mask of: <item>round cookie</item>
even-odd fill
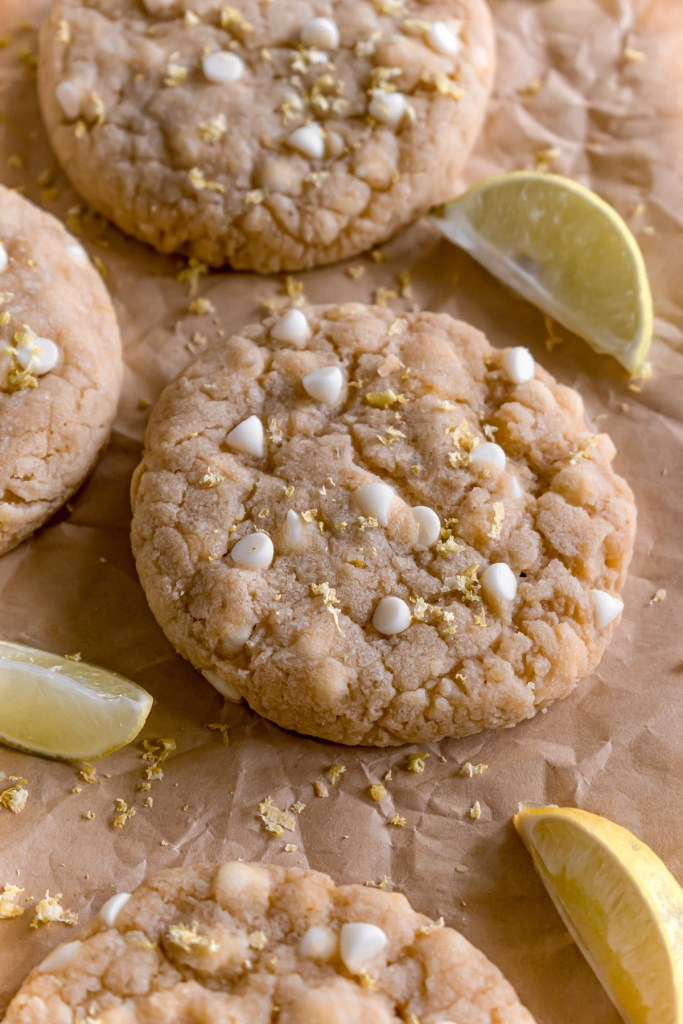
[[[607,435],[589,432],[578,393],[555,382],[523,348],[496,350],[476,330],[443,314],[416,313],[397,316],[389,309],[352,304],[294,310],[213,345],[163,392],[148,425],[145,454],[134,476],[132,540],[138,571],[153,612],[170,640],[226,697],[245,698],[253,709],[287,728],[344,743],[381,745],[426,741],[512,725],[566,694],[597,666],[623,606],[619,596],[634,543],[635,509],[631,491],[610,465],[616,451]]]
[[[80,194],[125,231],[164,252],[185,253],[217,267],[225,263],[262,272],[300,269],[344,259],[382,242],[433,205],[453,197],[457,178],[481,125],[494,74],[493,30],[484,0],[237,0],[229,6],[222,0],[57,0],[40,36],[39,88],[42,110],[56,154]]]
[[[358,885],[336,886],[327,875],[311,871],[230,861],[220,866],[195,866],[166,871],[145,881],[130,898],[121,893],[110,900],[77,940],[58,947],[35,969],[8,1008],[4,1024],[64,1024],[95,1019],[99,1024],[148,1024],[153,1021],[226,1021],[236,1024],[360,1024],[483,1024],[533,1024],[532,1018],[500,971],[457,932],[415,912],[404,896]]]
[[[90,471],[107,440],[118,403],[123,372],[120,339],[114,311],[104,285],[81,245],[53,218],[12,191],[0,187],[0,554],[10,550],[37,529],[75,492]]]

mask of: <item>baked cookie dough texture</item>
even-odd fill
[[[453,198],[458,176],[481,125],[495,70],[492,24],[484,0],[269,0],[57,0],[41,34],[39,88],[43,113],[57,157],[80,194],[126,232],[164,252],[180,252],[208,263],[267,272],[306,268],[347,258],[383,241],[437,203]]]
[[[103,1024],[167,1024],[171,1021],[246,1024],[424,1024],[534,1024],[501,972],[457,932],[413,911],[404,896],[358,885],[335,887],[329,876],[311,871],[233,862],[218,866],[187,867],[164,872],[145,881],[131,897],[121,893],[108,901],[80,938],[58,947],[35,969],[9,1007],[4,1024],[66,1024],[91,1020]]]
[[[227,697],[246,700],[253,709],[284,727],[343,743],[382,745],[427,741],[513,725],[568,694],[600,661],[623,605],[619,596],[634,543],[635,507],[630,487],[611,469],[615,450],[609,437],[589,430],[578,393],[555,382],[524,348],[495,350],[477,330],[440,313],[395,314],[390,309],[352,304],[295,309],[214,344],[164,391],[150,418],[143,459],[134,476],[132,540],[140,577],[153,612],[172,643]]]
[[[104,285],[81,245],[54,219],[12,191],[0,186],[0,555],[36,531],[76,490],[90,471],[107,439],[117,406],[123,373],[120,338],[114,312]]]

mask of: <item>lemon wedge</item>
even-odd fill
[[[653,326],[652,298],[644,261],[636,240],[619,214],[595,193],[568,178],[539,172],[521,171],[488,178],[452,202],[434,210],[429,220],[451,241],[462,248],[498,278],[565,327],[584,338],[596,352],[612,355],[632,374],[641,372],[651,345]]]
[[[627,1024],[683,1024],[683,890],[657,855],[627,830],[604,818],[578,809],[551,807],[523,808],[513,819],[517,831],[532,855],[534,865],[565,925]]]
[[[145,690],[122,676],[88,664],[17,644],[0,642],[0,742],[30,753],[61,760],[91,760],[112,752],[131,742],[144,725],[152,705],[152,698]]]

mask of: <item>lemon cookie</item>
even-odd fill
[[[108,438],[118,401],[122,377],[121,345],[116,320],[107,291],[82,246],[54,219],[12,191],[0,186],[0,553],[6,552],[35,531],[72,495],[90,471]]]
[[[634,542],[635,508],[631,490],[610,466],[616,450],[606,434],[593,434],[585,422],[580,395],[553,380],[523,347],[497,351],[478,331],[445,315],[419,313],[397,316],[388,309],[355,305],[298,308],[216,343],[164,391],[150,419],[142,462],[134,475],[132,540],[140,577],[153,612],[173,644],[227,697],[246,700],[257,712],[287,728],[345,743],[382,745],[425,741],[512,725],[565,695],[597,666],[623,607],[620,595]]]
[[[482,122],[494,71],[493,32],[484,0],[249,0],[115,0],[57,0],[41,34],[39,74],[40,103],[56,154],[78,191],[97,209],[129,233],[165,252],[181,252],[216,266],[226,263],[263,272],[305,268],[342,259],[380,243],[435,204],[453,197],[459,173]]]
[[[317,872],[237,862],[215,866],[195,866],[166,871],[145,881],[132,896],[122,893],[111,898],[79,938],[57,947],[33,972],[8,1008],[4,1024],[57,1024],[93,1020],[101,1024],[150,1024],[157,1021],[223,1021],[237,1024],[377,1024],[484,1024],[533,1024],[533,1020],[499,970],[457,932],[414,911],[404,896],[358,885],[336,886],[328,876]]]

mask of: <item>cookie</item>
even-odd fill
[[[12,191],[0,186],[0,554],[9,550],[35,531],[76,491],[93,466],[107,439],[116,410],[122,381],[121,344],[116,320],[108,293],[82,246],[53,218]]]
[[[481,125],[494,71],[493,32],[485,0],[236,0],[229,6],[221,0],[57,0],[40,36],[39,88],[42,110],[57,157],[81,195],[125,231],[164,252],[185,253],[217,267],[224,264],[264,272],[300,269],[344,259],[386,240],[433,205],[451,198],[458,188],[458,175]]]
[[[317,872],[231,861],[219,866],[195,866],[166,871],[145,881],[131,897],[122,893],[110,899],[79,939],[57,947],[30,976],[9,1007],[4,1024],[59,1024],[95,1020],[100,1024],[148,1024],[172,1021],[207,1021],[240,1024],[374,1024],[533,1024],[532,1018],[498,969],[457,932],[414,911],[404,896],[358,885],[336,886],[328,876]]]
[[[394,314],[390,309],[352,304],[292,310],[213,345],[165,390],[151,416],[143,459],[134,476],[132,540],[138,571],[153,612],[172,643],[228,698],[243,698],[260,714],[289,729],[348,744],[384,745],[426,741],[512,725],[569,693],[597,665],[624,604],[619,597],[634,543],[635,507],[630,489],[610,466],[616,450],[606,434],[592,434],[585,421],[580,395],[554,381],[523,347],[497,351],[478,331],[443,314]]]

